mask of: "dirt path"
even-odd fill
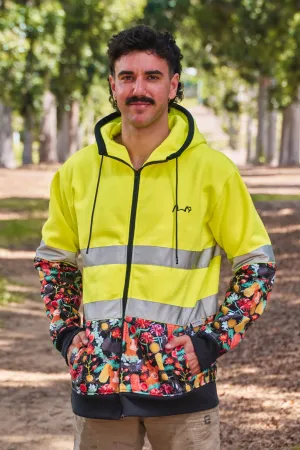
[[[222,450],[290,450],[300,443],[300,385],[299,380],[300,364],[298,351],[300,334],[299,321],[300,298],[298,293],[299,275],[297,270],[300,246],[300,202],[290,201],[285,202],[261,203],[257,205],[273,241],[279,268],[275,289],[267,312],[247,334],[245,341],[235,350],[219,359],[218,386],[220,399],[222,430]],[[67,368],[62,358],[52,347],[48,334],[48,324],[39,295],[39,283],[32,266],[33,251],[11,251],[0,248],[0,273],[13,281],[22,281],[25,301],[21,304],[11,304],[0,308],[0,385],[1,397],[0,420],[0,450],[72,450],[72,416],[70,404],[70,383]],[[39,171],[10,171],[0,170],[0,197],[47,197],[52,171],[45,171],[43,177]],[[281,187],[293,183],[298,193],[300,171],[294,170],[283,173],[275,168],[267,172],[263,169],[241,171],[251,187],[252,180],[259,180],[260,187],[270,179],[269,185]],[[224,292],[230,276],[229,265],[223,267],[221,292]],[[37,191],[35,182],[40,185]]]

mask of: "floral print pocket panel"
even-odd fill
[[[121,345],[121,341],[122,319],[110,319],[112,320],[90,321],[85,323],[86,332],[89,342],[87,346],[82,346],[72,352],[70,360],[70,371],[73,388],[77,393],[89,395],[100,394],[110,394],[119,392],[119,378]]]
[[[153,395],[172,395],[190,391],[192,386],[193,377],[189,368],[185,352],[183,347],[179,347],[170,351],[165,351],[165,346],[170,339],[174,336],[179,336],[185,333],[183,328],[175,325],[169,325],[138,318],[131,318],[127,317],[125,323],[124,335],[131,345],[136,347],[136,352],[134,355],[129,352],[130,347],[127,342],[123,350],[124,354],[122,357],[122,373],[124,368],[124,377],[122,377],[122,385],[120,390],[123,392],[138,392]]]

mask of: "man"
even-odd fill
[[[34,262],[39,272],[53,343],[66,359],[72,379],[72,405],[76,420],[75,449],[141,449],[146,431],[153,450],[220,449],[217,391],[215,382],[217,357],[239,344],[249,326],[263,313],[274,279],[274,258],[270,241],[235,165],[222,154],[209,148],[189,112],[175,103],[182,98],[183,87],[180,81],[182,55],[171,34],[157,32],[145,26],[137,26],[113,36],[108,45],[110,68],[109,84],[112,104],[117,111],[97,123],[95,129],[96,142],[72,156],[55,175],[51,186],[50,215],[43,229],[43,238]],[[217,297],[220,266],[220,247],[232,263],[234,275],[223,303],[218,309]],[[76,261],[78,253],[83,257],[83,288]],[[79,312],[82,294],[84,317],[82,325]]]

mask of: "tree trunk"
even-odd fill
[[[266,159],[266,163],[270,164],[274,163],[276,156],[276,138],[277,116],[277,112],[278,111],[274,110],[273,111],[269,111],[268,116],[268,139],[267,144]]]
[[[251,116],[249,115],[248,114],[247,121],[247,164],[248,164],[253,160],[252,149],[252,123],[253,121]]]
[[[30,164],[32,164],[32,154],[33,134],[32,136],[33,119],[32,112],[30,107],[27,107],[25,112],[24,123],[24,142],[23,157],[22,159],[23,165]]]
[[[70,139],[69,138],[69,128],[70,116],[69,118],[70,113],[64,109],[62,113],[59,116],[59,124],[57,144],[57,149],[58,161],[62,163],[66,160],[69,154]]]
[[[229,125],[228,129],[229,139],[229,144],[232,149],[235,150],[238,148],[239,130],[239,125],[238,127],[239,120],[238,116],[234,116],[234,115],[229,113]]]
[[[280,152],[279,165],[298,165],[300,162],[300,87],[295,102],[286,107],[283,113],[282,130]]]
[[[263,163],[265,160],[267,150],[268,140],[268,125],[267,120],[268,98],[268,88],[270,84],[270,79],[261,75],[259,82],[258,105],[258,128],[256,144],[256,153],[254,163]]]
[[[80,108],[79,101],[73,101],[71,105],[70,117],[69,136],[69,140],[70,144],[69,153],[71,155],[75,153],[79,148],[79,130],[80,112]]]
[[[95,123],[95,116],[92,103],[93,102],[89,101],[89,105],[88,118],[87,127],[86,134],[87,132],[86,140],[88,145],[93,144],[95,141],[94,129]]]
[[[14,154],[13,149],[12,121],[11,114],[11,108],[7,106],[0,102],[0,167],[12,168],[16,168],[16,163]]]
[[[297,103],[293,104],[293,122],[291,138],[290,163],[292,165],[298,165],[300,162],[300,102],[298,101]]]
[[[46,91],[44,95],[43,104],[43,117],[41,126],[40,141],[39,153],[40,157],[40,162],[48,163],[52,163],[57,161],[57,111],[55,97],[50,91]]]

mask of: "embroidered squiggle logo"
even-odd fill
[[[177,210],[177,211],[181,211],[189,213],[192,211],[192,208],[189,206],[184,207],[186,208],[179,208],[178,205],[175,205],[172,211],[173,212]]]

